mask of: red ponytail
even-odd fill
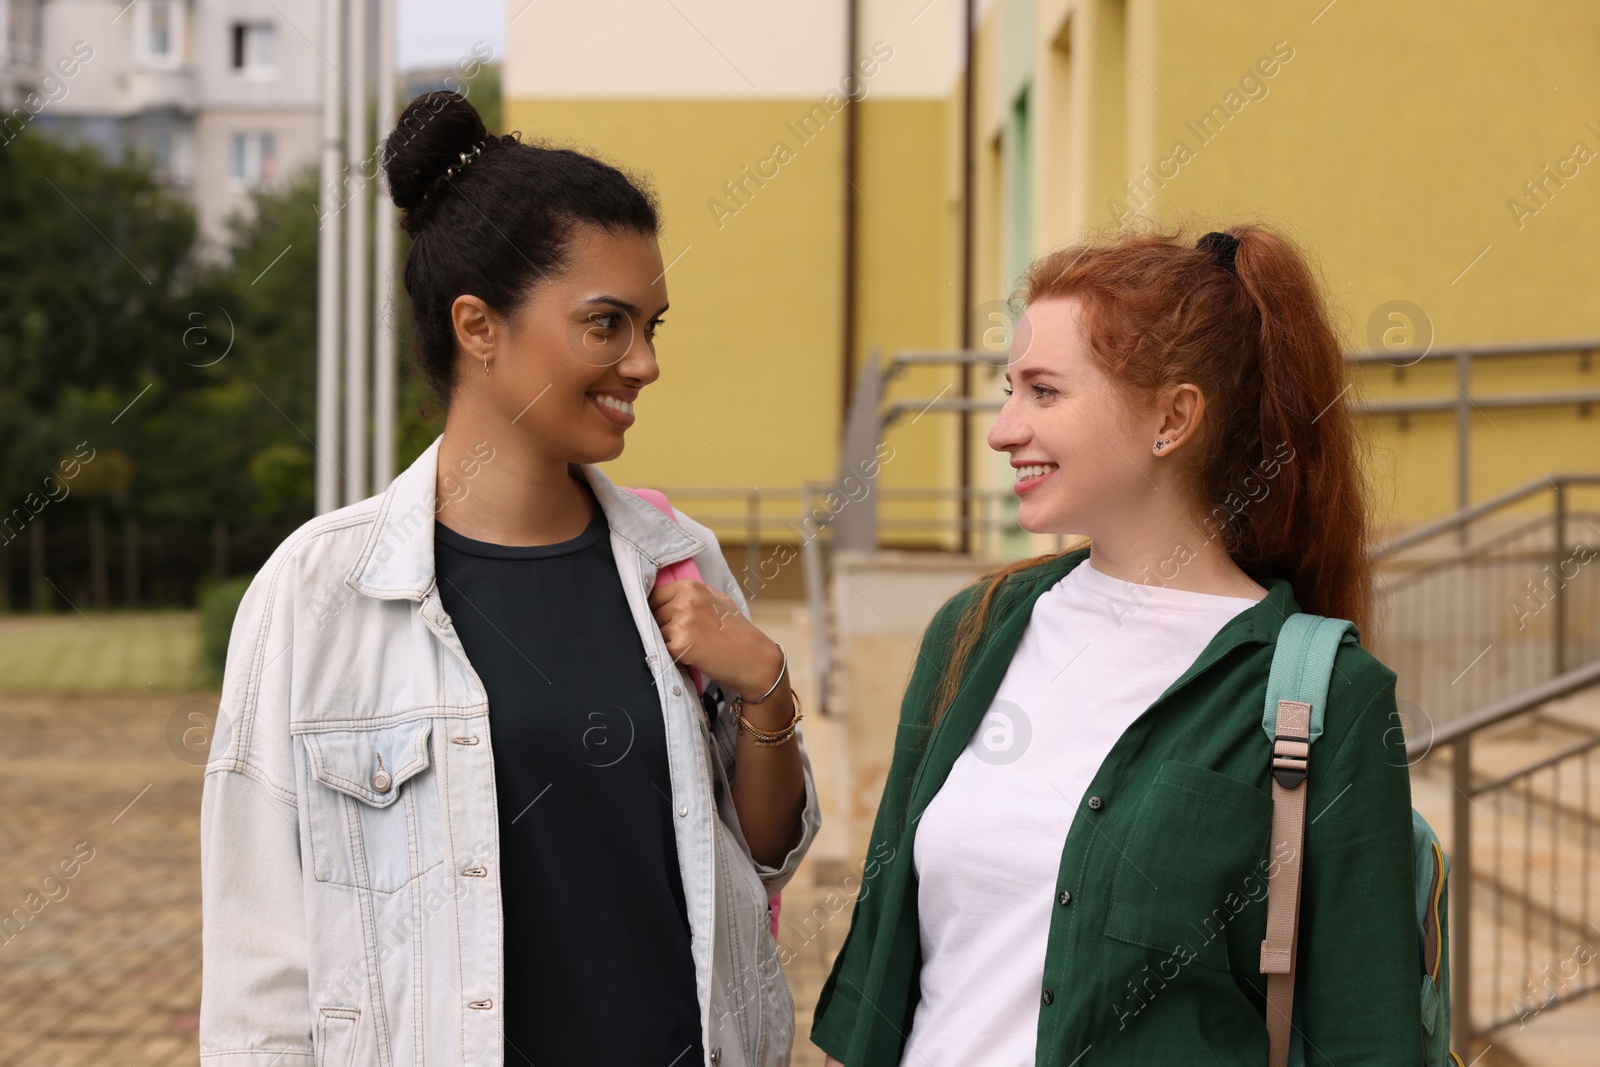
[[[1312,273],[1302,255],[1282,236],[1258,226],[1237,226],[1227,232],[1239,241],[1231,269],[1218,256],[1177,235],[1131,234],[1106,244],[1068,247],[1035,260],[1023,280],[1026,302],[1069,296],[1078,300],[1090,350],[1102,369],[1136,401],[1150,401],[1165,387],[1189,381],[1207,398],[1195,468],[1197,496],[1213,505],[1205,524],[1241,568],[1258,581],[1287,578],[1304,611],[1353,620],[1370,644],[1371,577],[1366,558],[1367,514],[1353,420],[1343,401],[1348,387],[1345,362]],[[996,592],[1007,578],[1050,557],[1014,562],[977,580],[985,586],[964,611],[930,720],[936,723],[953,698]]]

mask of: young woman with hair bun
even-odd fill
[[[253,581],[235,621],[202,805],[203,976],[200,1060],[218,1066],[588,1063],[772,1067],[789,1062],[794,1012],[769,929],[768,901],[792,875],[820,825],[816,794],[783,649],[757,629],[712,531],[679,511],[616,486],[596,466],[621,454],[637,401],[660,375],[654,341],[668,304],[654,199],[639,182],[587,154],[491,134],[461,95],[431,92],[408,106],[382,153],[388,185],[412,242],[405,268],[418,368],[448,408],[443,435],[378,496],[314,519],[288,538]],[[692,562],[700,580],[672,577]]]
[[[1342,353],[1310,269],[1286,239],[1258,226],[1239,226],[1198,239],[1142,233],[1056,251],[1031,265],[1007,369],[1008,397],[987,438],[1017,469],[1018,523],[1031,533],[1083,535],[1089,546],[1017,561],[981,577],[947,601],[928,626],[904,700],[894,757],[869,847],[899,856],[857,900],[850,929],[817,1005],[810,1039],[845,1067],[941,1067],[945,1065],[1268,1064],[1267,978],[1261,971],[1269,879],[1285,868],[1270,843],[1272,745],[1262,728],[1268,673],[1284,618],[1298,611],[1352,620],[1371,641],[1367,515]],[[1339,649],[1307,794],[1294,1024],[1309,1064],[1420,1064],[1423,1058],[1408,769],[1395,704],[1395,675],[1357,642]]]

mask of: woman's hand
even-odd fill
[[[830,1056],[825,1058],[825,1067],[844,1067],[844,1064]]]
[[[648,599],[669,651],[680,665],[692,666],[746,698],[755,699],[773,690],[759,705],[746,705],[744,717],[755,729],[774,732],[784,729],[798,711],[787,675],[782,676],[783,651],[745,617],[732,598],[697,581],[666,582],[653,590]],[[807,790],[797,742],[762,747],[744,730],[738,730],[735,759],[739,770],[732,778],[732,799],[752,860],[769,867],[777,867],[805,833],[802,821]]]
[[[692,666],[743,695],[754,697],[764,693],[777,679],[784,660],[780,648],[746,618],[732,598],[697,581],[672,581],[655,587],[648,601],[671,654],[680,665]]]

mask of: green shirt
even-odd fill
[[[1056,900],[1048,933],[1036,1045],[1037,1067],[1090,1067],[1094,1064],[1267,1064],[1268,1050],[1260,945],[1266,933],[1266,878],[1278,868],[1270,853],[1270,743],[1261,726],[1266,684],[1278,632],[1285,617],[1299,610],[1287,581],[1272,579],[1267,597],[1225,623],[1194,663],[1122,734],[1095,775],[1065,839],[1055,884],[1038,886]],[[1311,751],[1296,996],[1308,1065],[1421,1064],[1420,958],[1414,904],[1409,776],[1395,701],[1395,675],[1358,644],[1346,643],[1337,654],[1322,733]],[[810,1039],[848,1067],[898,1066],[919,998],[918,883],[912,860],[916,824],[989,707],[1038,598],[1089,554],[1084,548],[1014,575],[997,596],[956,698],[930,735],[925,725],[968,589],[943,605],[926,631],[903,703],[895,750],[849,932],[820,995]]]

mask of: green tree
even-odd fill
[[[316,450],[317,180],[310,169],[253,198],[250,211],[230,221],[227,254],[220,261],[200,259],[192,210],[137,162],[109,163],[93,149],[64,147],[30,131],[0,150],[0,209],[12,223],[0,233],[0,267],[10,283],[0,291],[0,495],[0,549],[45,524],[83,524],[89,532],[94,604],[105,602],[107,523],[122,523],[125,542],[137,544],[140,523],[209,526],[225,555],[228,531],[266,522],[275,531],[311,517]],[[402,360],[397,464],[412,461],[440,430],[442,411],[408,361]],[[401,291],[394,314],[402,353],[409,343],[409,308]],[[61,463],[93,452],[62,492]],[[397,269],[409,247],[401,236]]]
[[[107,163],[94,149],[65,147],[29,131],[0,149],[0,215],[9,221],[0,231],[0,272],[8,281],[0,290],[0,434],[9,442],[0,461],[0,500],[11,505],[34,489],[62,454],[91,432],[108,445],[117,444],[119,410],[162,373],[177,349],[178,325],[192,277],[196,228],[192,210],[136,165]]]

